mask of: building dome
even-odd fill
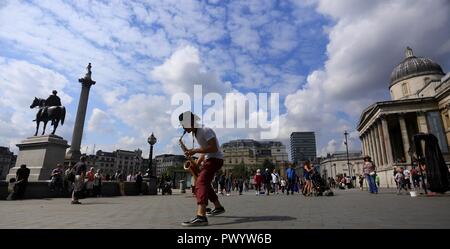
[[[418,57],[414,56],[411,48],[407,47],[405,54],[405,59],[398,65],[394,69],[391,74],[390,78],[391,82],[390,84],[391,86],[396,83],[400,81],[419,76],[433,74],[437,74],[444,75],[443,71],[440,65],[430,59],[426,58]]]

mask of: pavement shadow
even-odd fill
[[[214,223],[214,225],[224,225],[235,224],[244,223],[257,222],[284,221],[296,220],[298,218],[287,216],[251,216],[247,217],[243,216],[220,216],[220,218],[223,218],[234,219],[234,220],[227,222],[218,223]]]
[[[82,202],[81,206],[82,204],[83,206],[88,205],[102,205],[109,204],[107,205],[112,204],[119,204],[121,203],[106,202]]]

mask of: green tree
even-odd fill
[[[184,170],[183,165],[177,165],[179,166],[170,167],[166,168],[166,170],[162,172],[161,177],[162,175],[163,179],[167,178],[168,176],[171,180],[172,178],[173,180],[174,174],[175,171]]]
[[[240,164],[234,167],[233,168],[231,171],[233,176],[238,178],[241,177],[247,177],[248,173],[248,171],[244,163],[242,161]]]
[[[262,165],[262,169],[260,170],[265,171],[266,168],[270,169],[269,170],[269,172],[272,172],[274,168],[275,170],[275,166],[272,162],[267,159],[265,159]]]

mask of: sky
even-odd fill
[[[17,152],[15,144],[34,134],[35,125],[33,121],[36,111],[29,108],[34,97],[46,98],[55,88],[67,109],[66,123],[56,132],[70,143],[81,87],[77,80],[85,75],[87,63],[92,63],[92,77],[97,83],[91,87],[82,143],[82,153],[95,150],[142,149],[145,156],[149,150],[146,138],[153,132],[158,141],[154,148],[156,154],[181,152],[177,140],[183,132],[170,123],[177,106],[170,101],[176,94],[185,93],[192,97],[194,85],[201,85],[203,94],[216,93],[224,98],[227,93],[279,93],[279,114],[270,116],[270,122],[279,122],[279,131],[274,140],[282,141],[289,148],[289,134],[295,131],[316,131],[317,153],[321,155],[343,149],[344,131],[349,131],[349,150],[361,150],[356,128],[361,112],[372,103],[389,99],[389,76],[395,66],[403,60],[405,47],[410,46],[416,55],[430,58],[440,64],[447,73],[450,67],[450,2],[446,0],[397,0],[393,1],[329,0],[284,1],[265,0],[233,1],[229,0],[99,1],[80,0],[76,1],[51,0],[27,1],[0,0],[0,146],[8,146]],[[217,128],[216,132],[221,143],[240,138],[259,139],[263,127],[251,128]],[[227,110],[218,110],[220,114],[240,116]],[[203,113],[209,106],[203,106]]]

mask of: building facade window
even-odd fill
[[[402,92],[404,96],[408,95],[409,93],[408,88],[408,84],[406,83],[402,83]]]

